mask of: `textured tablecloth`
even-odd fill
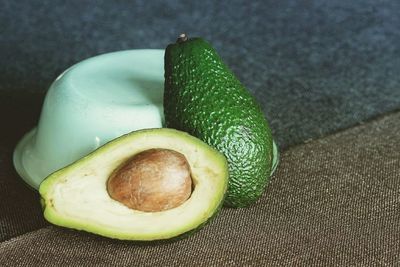
[[[400,96],[400,1],[328,1],[104,1],[0,1],[0,157],[0,266],[112,266],[273,266],[302,265],[307,266],[400,265]],[[106,52],[139,48],[163,48],[182,32],[203,37],[212,43],[225,61],[261,103],[281,150],[281,162],[264,195],[255,205],[245,209],[223,209],[215,220],[190,238],[169,244],[147,245],[112,240],[49,225],[42,216],[37,193],[26,187],[13,169],[12,152],[18,140],[37,123],[45,94],[50,84],[64,69],[83,59]]]

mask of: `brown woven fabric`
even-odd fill
[[[320,266],[333,265],[339,266],[392,265],[400,264],[400,242],[399,238],[400,218],[400,113],[396,113],[317,141],[295,147],[283,153],[280,166],[263,197],[256,205],[246,209],[224,209],[214,221],[203,229],[189,238],[168,244],[144,245],[107,239],[84,233],[51,226],[14,238],[0,244],[0,266],[77,266],[88,265],[111,266],[259,266],[316,265]]]
[[[18,141],[28,130],[36,125],[43,97],[42,95],[27,94],[19,96],[15,94],[7,94],[1,91],[0,98],[0,119],[1,123],[0,136],[0,242],[16,236],[39,228],[45,225],[38,200],[38,194],[26,186],[16,173],[12,163],[12,157],[13,151]]]

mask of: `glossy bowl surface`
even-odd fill
[[[13,158],[15,167],[19,175],[33,188],[37,189],[43,179],[53,172],[74,162],[107,142],[131,131],[147,128],[160,128],[163,124],[164,50],[146,49],[142,50],[131,50],[115,52],[101,55],[82,61],[69,68],[56,79],[47,92],[41,113],[38,126],[26,134],[17,145]]]

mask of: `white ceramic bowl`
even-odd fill
[[[105,143],[124,134],[138,129],[163,127],[163,119],[164,50],[130,50],[101,55],[83,61],[69,68],[54,81],[47,93],[38,126],[24,136],[17,146],[14,152],[14,165],[20,176],[31,186],[37,189],[43,179],[53,172],[79,159]]]

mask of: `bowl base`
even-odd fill
[[[36,190],[39,188],[40,183],[38,183],[36,179],[31,175],[31,171],[26,168],[23,161],[23,153],[27,148],[27,147],[32,141],[36,133],[36,128],[33,128],[32,130],[25,134],[22,138],[18,143],[14,151],[13,156],[13,163],[16,170],[19,175],[26,184],[27,184],[32,188]]]

